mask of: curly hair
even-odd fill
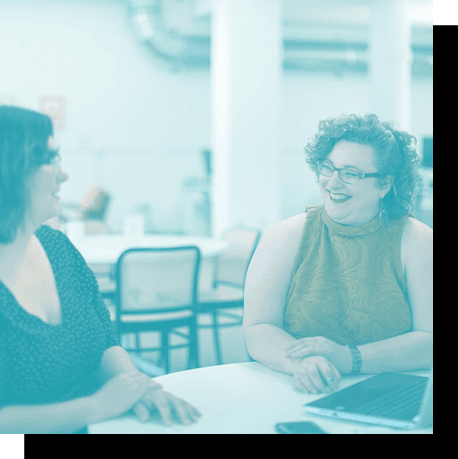
[[[1,105],[0,110],[0,244],[7,244],[15,241],[18,230],[24,225],[28,202],[28,180],[34,170],[51,159],[53,153],[48,148],[47,144],[49,136],[53,135],[53,128],[51,120],[47,115],[20,107]]]
[[[416,151],[416,138],[406,132],[395,130],[390,122],[381,122],[375,114],[367,114],[360,116],[344,114],[336,118],[331,118],[319,122],[319,130],[304,149],[306,153],[306,161],[314,172],[317,172],[317,162],[322,160],[330,154],[336,144],[342,140],[372,146],[375,152],[375,166],[382,175],[378,180],[379,186],[389,174],[394,177],[393,185],[383,200],[387,213],[387,221],[395,219],[409,213],[414,205],[416,188],[419,178],[417,169],[420,159]]]

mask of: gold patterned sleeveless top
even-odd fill
[[[330,219],[323,206],[306,208],[307,216],[301,243],[294,264],[284,317],[284,329],[296,338],[322,336],[343,345],[359,345],[385,339],[408,332],[412,326],[411,308],[408,301],[405,276],[401,265],[400,250],[401,237],[405,222],[410,214],[382,225],[379,216],[365,224],[355,227],[339,224]]]

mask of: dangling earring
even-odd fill
[[[380,219],[382,224],[385,225],[388,221],[388,213],[383,199],[381,199],[380,206]]]
[[[393,183],[393,193],[396,198],[397,196],[397,192],[396,187]]]

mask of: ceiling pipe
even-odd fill
[[[135,31],[140,40],[158,57],[170,63],[174,70],[194,68],[210,68],[210,56],[211,40],[209,36],[184,35],[167,26],[164,15],[164,0],[129,0],[127,4],[128,14]],[[315,41],[298,38],[284,38],[284,70],[323,72],[328,72],[340,75],[344,73],[365,73],[368,69],[368,47],[365,41]],[[432,46],[412,46],[413,56],[412,71],[414,76],[431,77],[433,72],[432,57]]]

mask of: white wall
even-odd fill
[[[121,229],[123,215],[146,203],[150,205],[157,231],[180,231],[185,229],[185,207],[193,198],[182,190],[184,182],[188,177],[203,177],[204,169],[200,154],[201,150],[210,146],[210,70],[172,72],[165,63],[156,58],[137,40],[122,1],[110,0],[3,0],[0,4],[0,99],[12,98],[17,105],[38,109],[38,100],[45,95],[64,95],[67,103],[67,128],[57,133],[64,164],[71,177],[61,192],[63,200],[78,201],[88,185],[97,181],[114,195],[108,221],[115,230]],[[315,132],[319,120],[345,112],[365,112],[368,106],[368,88],[365,76],[338,77],[286,72],[284,76],[284,88],[282,112],[282,218],[301,212],[306,204],[315,204],[320,201],[313,179],[304,162],[303,147]],[[432,81],[414,81],[412,99],[412,133],[420,138],[432,134]]]
[[[202,176],[203,166],[199,155],[201,150],[209,147],[209,73],[205,72],[171,73],[163,62],[154,59],[151,54],[138,40],[128,19],[124,3],[120,1],[50,1],[13,0],[0,3],[0,97],[13,96],[15,104],[38,110],[38,99],[44,95],[64,95],[67,103],[67,128],[56,134],[63,158],[63,163],[72,178],[62,189],[62,200],[79,200],[86,187],[97,180],[114,195],[108,221],[114,226],[120,228],[123,213],[131,211],[144,203],[150,203],[159,229],[182,230],[182,219],[177,210],[182,197],[182,183],[189,176]],[[106,159],[97,162],[94,156],[95,151]]]

